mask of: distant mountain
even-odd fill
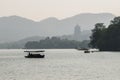
[[[67,18],[61,20],[57,20],[59,19],[53,17],[49,18],[39,21],[38,22],[21,17],[17,16],[1,17],[0,18],[0,43],[4,42],[8,42],[15,41],[28,37],[33,36],[57,36],[73,34],[74,26],[75,28],[76,24],[79,24],[80,25],[82,30],[89,30],[93,28],[96,23],[101,22],[106,24],[107,25],[108,25],[110,20],[112,20],[115,16],[113,14],[107,13],[94,14],[88,13],[84,13],[86,14],[78,14],[78,15]]]
[[[0,49],[19,49],[24,48],[24,46],[27,42],[32,41],[39,41],[43,39],[45,39],[45,37],[35,36],[31,37],[30,37],[22,39],[17,41],[5,43],[0,43]]]

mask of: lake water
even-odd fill
[[[23,52],[24,50],[20,49],[22,50],[12,49],[13,50],[3,49],[5,50],[0,50],[0,80],[120,80],[120,52],[95,52],[90,54],[86,54],[82,52],[84,51],[80,51],[73,49],[49,49],[45,50],[45,55],[46,55],[44,59],[27,59],[23,57],[27,54]]]

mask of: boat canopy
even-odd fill
[[[27,53],[32,52],[46,52],[43,50],[40,50],[36,51],[23,51],[25,52],[29,52]]]

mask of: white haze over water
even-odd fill
[[[7,50],[0,50],[0,80],[119,80],[120,78],[120,53],[118,52],[96,52],[89,54],[84,54],[83,51],[78,51],[74,49],[47,49],[45,53],[46,57],[43,59],[25,59],[24,56],[26,55],[23,51],[25,50],[11,50],[5,49]]]

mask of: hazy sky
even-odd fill
[[[49,17],[56,17],[60,19],[71,16],[81,13],[96,13],[107,12],[112,13],[118,16],[120,15],[120,0],[0,0],[0,16],[2,16],[17,15],[21,16],[31,19],[35,20],[39,20]]]

